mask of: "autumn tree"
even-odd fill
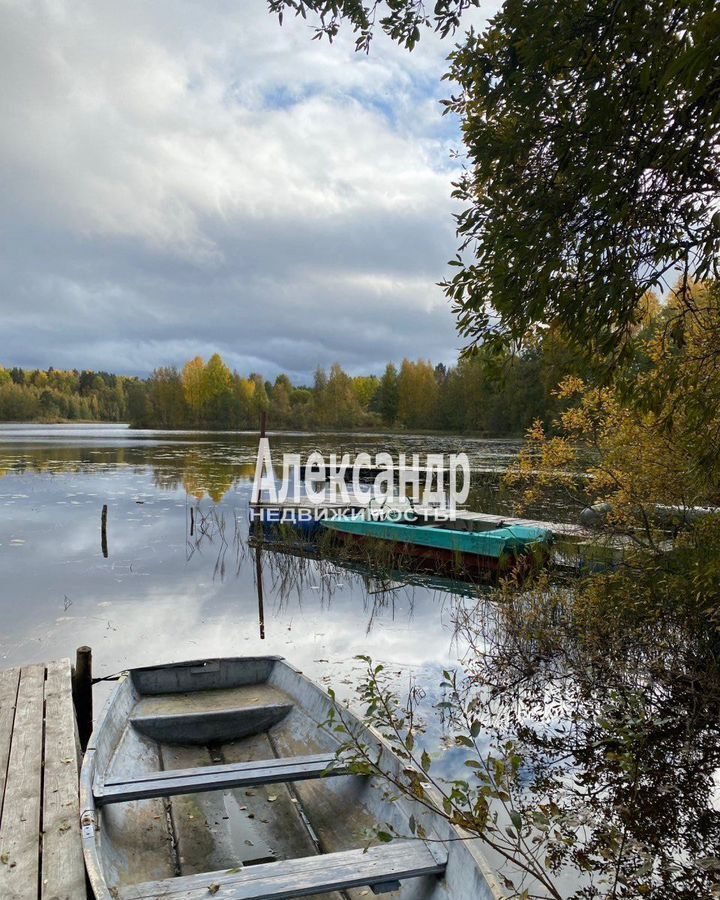
[[[272,414],[273,422],[280,424],[287,424],[290,420],[292,411],[291,402],[291,396],[294,390],[289,378],[286,374],[282,374],[277,377],[273,386],[272,401]]]
[[[203,403],[203,385],[205,364],[201,356],[196,356],[185,364],[182,373],[182,382],[185,400],[190,411],[192,419],[196,424],[200,422]]]
[[[357,376],[352,379],[353,390],[359,406],[363,411],[367,411],[373,402],[379,389],[379,380],[374,374],[369,376]]]
[[[247,428],[256,426],[255,409],[255,399],[256,383],[251,379],[242,378],[238,373],[234,373],[232,386],[233,394],[233,405],[236,417],[235,426],[242,428]]]
[[[209,424],[228,427],[230,423],[231,407],[233,398],[232,383],[232,373],[217,352],[209,360],[203,371],[201,394],[202,398],[202,410],[203,420]]]
[[[175,367],[160,367],[154,371],[149,381],[147,392],[147,400],[151,417],[149,424],[170,428],[180,427],[187,422],[187,412],[186,395],[184,381]],[[139,399],[135,397],[134,404],[139,405]]]
[[[333,427],[344,428],[350,428],[358,423],[360,410],[352,379],[343,370],[339,364],[335,363],[331,367],[325,391],[325,416],[327,423]]]
[[[720,368],[717,364],[720,348],[720,285],[716,282],[690,285],[690,296],[697,312],[689,316],[680,300],[660,308],[649,302],[645,329],[638,333],[631,357],[619,371],[611,384],[595,383],[577,376],[567,376],[557,390],[567,403],[550,434],[538,421],[529,431],[527,445],[509,478],[525,486],[525,502],[531,502],[549,487],[560,484],[569,492],[572,487],[572,472],[586,459],[591,459],[587,489],[594,500],[607,504],[610,525],[653,544],[675,508],[680,526],[693,521],[692,507],[720,504]],[[577,502],[585,501],[584,489]]]
[[[257,373],[253,373],[249,376],[254,385],[252,401],[252,424],[255,428],[262,413],[269,411],[270,403],[265,382],[261,375]]]
[[[402,364],[398,380],[398,418],[406,426],[412,428],[430,429],[434,427],[439,391],[432,364],[424,360],[413,362],[405,359]]]

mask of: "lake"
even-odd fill
[[[0,637],[0,663],[6,666],[73,654],[80,643],[94,647],[96,674],[109,674],[128,667],[168,660],[229,654],[270,653],[284,655],[314,678],[346,681],[355,655],[361,652],[430,678],[458,657],[450,611],[463,598],[417,585],[400,586],[378,599],[365,578],[350,572],[338,575],[308,562],[298,583],[282,582],[271,558],[263,558],[264,603],[264,638],[260,638],[255,564],[245,545],[248,506],[257,444],[256,434],[138,431],[119,426],[63,426],[5,425],[0,426],[0,545],[3,628]],[[470,439],[355,435],[270,435],[273,449],[307,454],[315,448],[323,452],[468,452],[474,470],[474,488],[496,498],[500,473],[517,452],[519,442]],[[190,536],[190,508],[213,524],[200,542]],[[101,553],[100,518],[103,504],[108,506],[108,558]]]
[[[474,674],[484,693],[482,748],[516,733],[522,735],[522,792],[530,816],[550,789],[560,804],[566,803],[588,834],[621,835],[621,864],[600,844],[598,863],[622,874],[626,887],[614,896],[636,896],[638,884],[652,885],[652,898],[706,897],[720,881],[720,687],[717,633],[702,624],[660,620],[631,641],[598,649],[584,646],[581,634],[560,634],[549,656],[525,627],[522,600],[515,620],[489,587],[468,591],[395,578],[392,584],[328,562],[263,552],[260,561],[263,595],[259,604],[256,555],[248,545],[248,507],[257,443],[257,434],[140,431],[118,426],[65,426],[1,425],[0,430],[0,614],[0,668],[70,655],[83,643],[94,648],[95,676],[107,676],[132,666],[220,655],[279,654],[350,701],[363,669],[354,657],[364,653],[391,669],[401,693],[411,681],[423,691],[426,710],[440,698],[443,669],[474,662],[459,622],[467,615],[482,646]],[[273,449],[306,455],[310,452],[468,452],[473,472],[470,508],[509,514],[512,502],[501,486],[502,474],[519,449],[519,441],[419,436],[270,434]],[[457,773],[464,751],[446,748],[447,726],[433,717],[425,741],[442,776]],[[557,863],[562,897],[589,884],[584,851]],[[550,498],[541,513],[560,521],[576,521],[577,511],[560,498]],[[103,504],[108,506],[107,557],[102,553],[100,523]],[[557,623],[540,621],[546,649]],[[96,702],[108,694],[110,681],[96,688]]]

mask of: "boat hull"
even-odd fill
[[[364,549],[368,555],[381,556],[386,553],[417,570],[484,579],[493,579],[502,574],[524,574],[546,563],[549,557],[550,537],[548,532],[540,528],[516,527],[501,528],[474,532],[457,530],[436,525],[418,525],[367,519],[360,517],[339,517],[325,522],[326,528],[348,547],[356,546]]]
[[[247,896],[225,886],[247,872],[279,871],[293,859],[306,866],[320,854],[343,854],[362,848],[370,832],[381,826],[409,836],[408,822],[412,815],[440,845],[447,840],[442,872],[407,878],[387,895],[398,900],[491,900],[501,895],[475,841],[457,841],[458,833],[440,817],[405,797],[388,804],[383,780],[327,771],[336,763],[328,763],[320,776],[312,768],[324,755],[333,760],[339,739],[324,727],[334,703],[326,693],[281,658],[261,657],[200,661],[132,670],[117,688],[91,740],[82,768],[81,787],[83,838],[87,870],[97,900],[131,900],[136,897],[172,896],[167,885],[177,885],[176,897],[210,896],[217,882],[219,898]],[[399,775],[402,765],[374,734],[343,710],[343,715],[379,749],[384,769]],[[257,770],[259,759],[264,767],[280,767],[280,772],[254,787],[242,782],[238,773]],[[194,894],[191,887],[207,875],[215,879]],[[345,895],[353,899],[367,896],[359,887],[349,887]],[[254,713],[254,732],[242,723],[243,713]],[[341,900],[334,890],[312,896]],[[283,774],[286,766],[304,769],[300,774]],[[226,715],[234,709],[236,732]],[[311,895],[299,890],[291,896]]]

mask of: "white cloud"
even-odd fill
[[[457,343],[449,310],[436,283],[454,249],[449,193],[453,169],[446,150],[454,134],[434,101],[448,90],[439,80],[449,46],[431,37],[411,55],[381,39],[369,57],[354,54],[349,37],[332,46],[310,40],[311,32],[300,20],[279,27],[261,0],[192,2],[112,3],[107,0],[1,0],[0,5],[0,116],[0,177],[5,197],[0,223],[6,238],[0,251],[0,301],[5,333],[2,362],[9,364],[97,366],[139,372],[201,352],[221,351],[231,363],[272,374],[286,367],[299,378],[335,358],[358,372],[406,354],[451,359]]]

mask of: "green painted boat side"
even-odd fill
[[[469,532],[443,528],[441,524],[431,525],[418,525],[351,517],[339,517],[325,520],[324,525],[331,530],[370,538],[445,550],[452,552],[497,559],[507,555],[517,556],[531,547],[550,544],[551,534],[547,529],[525,526],[510,526],[482,532]]]

